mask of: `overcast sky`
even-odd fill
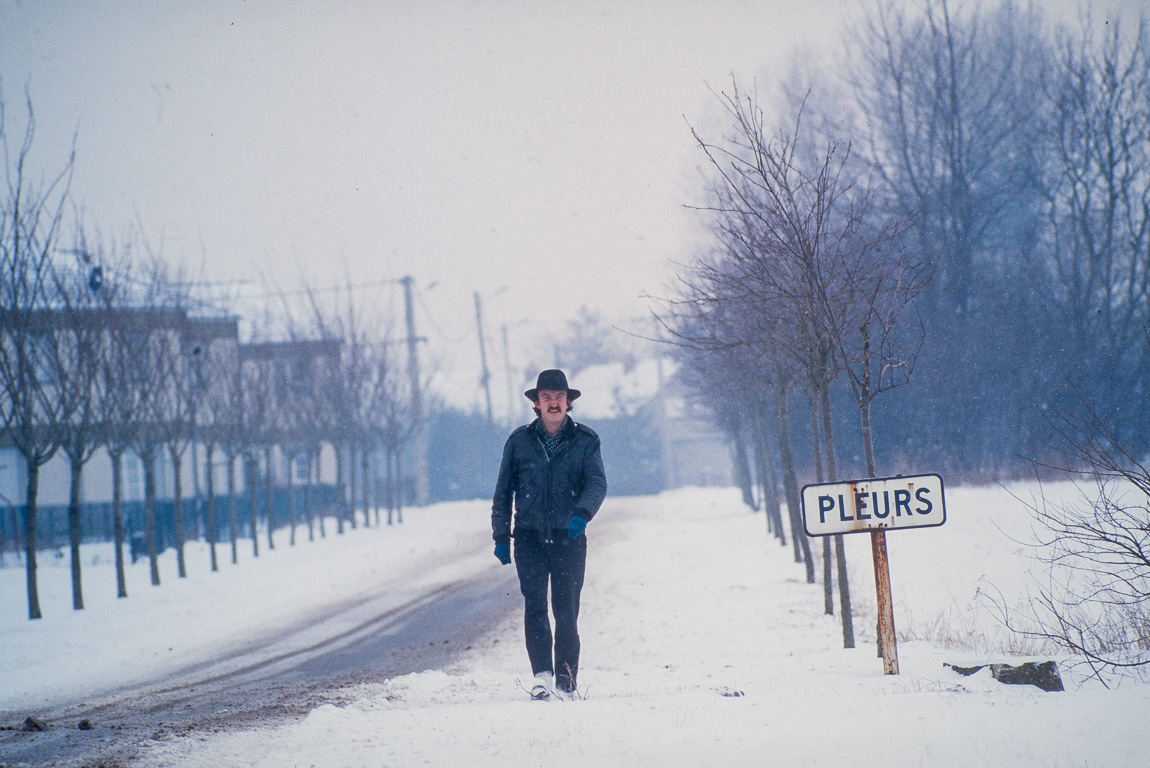
[[[676,0],[672,2],[349,2],[128,1],[0,0],[0,68],[10,132],[21,120],[25,84],[36,108],[38,166],[57,168],[74,133],[78,152],[72,189],[90,221],[112,235],[137,220],[168,258],[203,266],[209,280],[274,278],[283,288],[296,287],[304,274],[316,286],[374,283],[411,274],[422,290],[418,320],[452,387],[470,388],[478,375],[472,291],[483,293],[488,334],[497,344],[500,325],[510,325],[514,365],[545,364],[546,337],[585,304],[621,324],[648,312],[644,293],[663,294],[676,262],[690,258],[694,216],[682,206],[699,198],[689,125],[715,119],[713,89],[725,88],[733,72],[742,81],[774,82],[797,47],[834,46],[843,16],[858,11],[854,0]],[[400,296],[389,287],[361,293],[384,308]]]

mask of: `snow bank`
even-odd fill
[[[187,578],[179,579],[173,549],[160,555],[161,586],[151,586],[147,557],[126,568],[128,599],[117,599],[112,545],[94,545],[82,547],[85,610],[73,612],[68,551],[38,557],[42,620],[28,621],[24,567],[6,552],[0,583],[0,709],[33,708],[144,680],[231,650],[242,650],[321,611],[355,602],[369,595],[389,594],[397,606],[411,598],[413,591],[456,580],[485,566],[490,544],[489,503],[446,503],[424,510],[407,510],[403,525],[350,529],[340,537],[332,520],[326,521],[326,536],[309,543],[306,528],[297,529],[297,545],[289,547],[287,531],[276,532],[276,549],[268,550],[266,538],[259,540],[260,556],[254,557],[250,538],[238,540],[238,565],[231,562],[230,543],[216,545],[220,571],[211,573],[209,553],[203,542],[192,542],[186,548]]]

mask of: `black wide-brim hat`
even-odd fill
[[[536,401],[539,390],[566,390],[568,402],[575,401],[581,394],[580,390],[569,388],[564,371],[556,369],[543,370],[538,376],[535,387],[524,392],[525,396],[532,401]]]

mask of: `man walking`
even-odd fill
[[[606,481],[597,434],[591,429],[570,419],[571,403],[582,394],[568,387],[566,375],[559,370],[545,370],[538,375],[536,386],[524,393],[533,403],[537,419],[513,431],[505,445],[493,500],[492,527],[496,558],[505,566],[512,561],[511,538],[515,540],[514,559],[525,604],[524,623],[528,656],[536,682],[530,693],[536,699],[569,697],[575,692],[580,648],[577,620],[587,552],[586,528],[606,497]],[[549,584],[555,629],[553,639],[547,604]]]

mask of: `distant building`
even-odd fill
[[[264,380],[268,390],[260,393],[268,424],[244,424],[241,431],[274,434],[278,440],[266,470],[281,497],[285,491],[288,459],[299,459],[299,444],[322,441],[323,435],[308,433],[296,423],[271,423],[284,409],[274,409],[278,402],[296,396],[290,386],[294,377],[309,377],[312,368],[326,369],[339,352],[340,340],[310,340],[240,344],[236,317],[190,317],[182,312],[161,313],[144,310],[122,309],[95,315],[95,322],[113,322],[154,339],[156,345],[171,345],[178,353],[170,359],[179,367],[177,373],[199,391],[202,410],[198,419],[194,410],[178,417],[191,443],[180,469],[185,521],[194,536],[201,512],[199,505],[209,472],[213,473],[216,497],[226,493],[224,457],[219,450],[208,467],[204,444],[226,440],[219,426],[207,425],[204,418],[211,407],[230,397],[222,383],[241,380],[245,373]],[[16,538],[23,535],[27,480],[26,461],[7,433],[0,429],[0,549],[15,549]],[[70,476],[67,456],[60,450],[40,469],[38,489],[38,523],[40,544],[50,547],[66,540]],[[85,539],[107,539],[111,528],[112,473],[108,451],[101,446],[83,467],[80,500],[83,510]],[[132,449],[124,452],[122,497],[129,531],[141,527],[144,475],[141,459]],[[168,524],[175,487],[174,467],[167,450],[156,453],[155,477],[161,537]],[[331,477],[334,461],[330,444],[319,455],[319,477]],[[247,475],[239,471],[237,493],[247,493]],[[55,314],[46,312],[34,318],[43,323],[58,322]],[[304,476],[298,466],[294,477]]]
[[[705,407],[688,399],[686,391],[675,374],[677,369],[673,360],[651,358],[628,365],[620,362],[591,366],[572,376],[571,382],[584,393],[575,404],[575,416],[602,431],[609,429],[617,440],[621,438],[612,422],[622,425],[628,436],[639,439],[623,440],[627,453],[616,463],[625,467],[644,461],[653,463],[658,473],[658,489],[668,489],[689,486],[729,486],[735,484],[730,438],[710,422]],[[604,455],[609,464],[613,447],[604,434]]]

